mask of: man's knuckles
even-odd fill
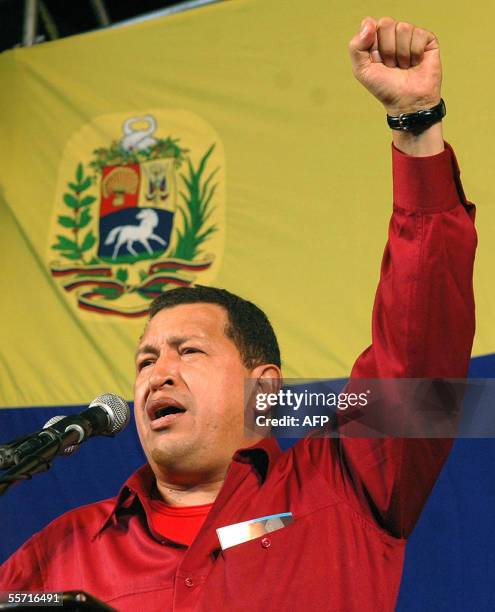
[[[384,29],[387,28],[395,27],[396,21],[391,17],[386,16],[381,18],[378,21],[378,28]]]
[[[352,60],[354,74],[359,78],[359,74],[369,68],[370,60],[372,64],[382,62],[386,66],[392,68],[397,66],[404,70],[418,65],[423,61],[424,52],[439,47],[434,34],[427,30],[408,22],[398,21],[388,16],[376,20],[370,17],[366,17],[362,20],[359,33],[354,36],[349,43],[349,50]]]
[[[412,35],[414,28],[413,24],[412,24],[405,22],[397,22],[395,28],[396,34],[400,35],[403,34],[408,35]]]

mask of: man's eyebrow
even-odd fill
[[[172,336],[167,339],[167,343],[170,345],[179,345],[185,342],[192,340],[196,340],[205,341],[207,340],[205,336],[190,334],[192,335],[176,336]]]
[[[185,342],[192,340],[197,340],[201,341],[206,342],[208,341],[206,337],[198,335],[187,335],[183,336],[170,336],[166,341],[168,345],[173,346],[178,346]],[[136,352],[136,357],[141,354],[146,353],[157,354],[159,350],[156,345],[146,343],[146,344],[139,346]]]
[[[150,344],[145,344],[140,346],[139,346],[136,351],[135,355],[136,359],[140,354],[146,353],[150,353],[154,354],[158,353],[158,349],[154,346]]]

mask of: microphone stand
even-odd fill
[[[31,479],[33,474],[46,471],[51,467],[50,463],[60,450],[72,445],[77,444],[80,440],[80,433],[74,429],[69,429],[65,431],[57,433],[54,439],[49,440],[38,449],[17,464],[0,475],[0,496],[4,494],[15,482],[22,480],[27,480]]]

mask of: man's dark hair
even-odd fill
[[[197,285],[190,287],[182,287],[170,290],[165,292],[153,300],[149,310],[149,317],[152,318],[161,310],[183,304],[204,303],[217,304],[226,310],[228,318],[228,324],[225,332],[227,337],[231,338],[237,348],[246,367],[252,368],[265,363],[270,363],[281,366],[279,347],[275,333],[267,317],[262,310],[252,303],[224,289]]]

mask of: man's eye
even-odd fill
[[[188,354],[199,353],[204,352],[199,349],[195,347],[185,347],[181,349],[181,354]]]
[[[152,364],[154,360],[150,359],[146,359],[138,363],[138,370],[140,370]]]

